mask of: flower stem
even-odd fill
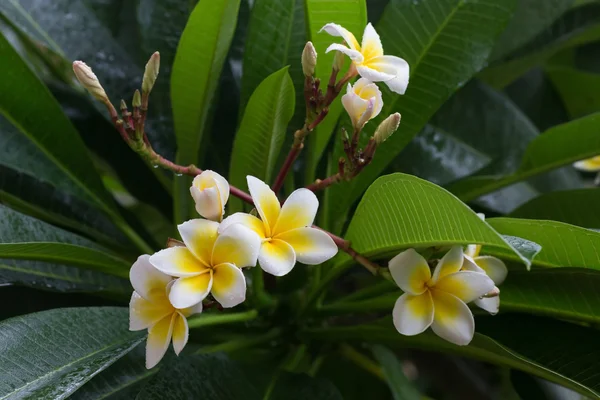
[[[190,329],[202,327],[248,321],[255,319],[258,315],[257,310],[248,310],[250,311],[235,313],[213,314],[202,314],[198,317],[190,318],[188,321],[188,325]]]
[[[218,352],[232,352],[266,343],[276,338],[281,334],[281,330],[279,328],[275,328],[262,335],[256,336],[254,337],[238,339],[223,343],[202,348],[195,353],[199,354],[204,354]]]
[[[321,190],[338,182],[342,180],[344,178],[343,177],[339,172],[329,177],[322,180],[318,179],[313,183],[305,187],[308,189],[314,192]]]
[[[387,382],[385,376],[381,367],[377,363],[372,360],[349,345],[343,343],[340,347],[340,351],[341,355],[358,366],[369,372],[385,382]]]

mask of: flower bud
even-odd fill
[[[132,101],[132,105],[135,109],[135,107],[140,107],[141,105],[141,95],[139,91],[139,90],[135,89],[137,90],[134,92],[133,100]]]
[[[153,53],[146,65],[142,84],[142,92],[146,94],[150,93],[154,85],[159,73],[160,63],[160,55],[158,51]]]
[[[217,173],[210,170],[206,170],[194,178],[192,185],[190,188],[190,192],[195,202],[197,212],[204,218],[216,221],[221,221],[223,217],[225,205],[229,197],[229,185],[226,179]]]
[[[400,113],[394,113],[385,119],[378,127],[375,132],[373,136],[377,144],[379,145],[389,138],[398,128],[400,123],[401,117]]]
[[[342,104],[349,115],[355,129],[362,129],[365,123],[379,114],[383,106],[382,96],[380,91],[376,85],[365,78],[361,78],[353,86],[349,83],[347,87],[347,93],[342,96]],[[369,108],[370,103],[371,107]]]
[[[89,66],[88,66],[82,61],[73,61],[73,70],[76,77],[83,87],[87,90],[97,99],[104,103],[110,102],[106,94],[97,77]]]
[[[333,64],[333,69],[337,71],[339,71],[343,69],[345,58],[345,54],[341,52],[337,51],[335,53]]]
[[[315,72],[315,68],[317,63],[317,53],[312,43],[313,42],[308,41],[305,46],[302,53],[301,61],[303,73],[306,76],[313,76]]]

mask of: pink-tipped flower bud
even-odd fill
[[[97,77],[89,66],[82,61],[73,61],[73,70],[76,77],[83,87],[87,90],[97,99],[104,103],[110,102],[109,101],[105,91],[101,85]]]

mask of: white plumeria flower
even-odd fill
[[[573,164],[574,167],[579,170],[586,172],[600,172],[600,155],[587,159],[578,161]]]
[[[148,336],[146,346],[146,365],[148,369],[153,368],[162,359],[168,348],[169,344],[172,340],[174,351],[178,356],[188,341],[188,326],[186,318],[194,314],[202,312],[202,302],[190,308],[181,309],[173,307],[168,298],[173,282],[171,277],[159,271],[150,264],[148,255],[141,255],[133,265],[130,271],[130,278],[134,291],[130,303],[130,330],[135,331],[148,329]]]
[[[169,296],[170,300],[174,307],[183,308],[192,306],[202,301],[210,293],[225,308],[233,307],[243,302],[246,294],[246,284],[244,275],[241,268],[256,265],[260,243],[259,237],[251,230],[239,224],[232,225],[221,233],[218,233],[219,223],[201,219],[195,219],[185,222],[177,227],[186,246],[167,248],[156,253],[150,257],[150,261],[156,268],[165,273],[178,278],[172,286]]]
[[[379,115],[383,106],[382,95],[377,85],[365,78],[360,78],[353,86],[348,82],[347,89],[347,93],[343,95],[341,100],[344,107],[351,119],[355,129],[362,129],[365,123]]]
[[[328,47],[326,53],[334,50],[339,51],[349,56],[360,75],[374,82],[384,82],[392,91],[400,94],[404,94],[408,85],[409,79],[409,65],[404,59],[394,56],[384,55],[382,44],[379,36],[371,24],[372,23],[368,23],[364,31],[361,46],[353,34],[338,24],[330,23],[324,26],[321,30],[326,32],[330,35],[343,38],[347,45],[333,44]]]
[[[480,256],[481,245],[473,244],[467,246],[464,255],[464,262],[462,268],[463,270],[483,273],[490,277],[495,284],[497,290],[497,286],[504,282],[508,273],[507,268],[503,261],[495,257],[489,256]],[[473,301],[476,305],[493,315],[497,314],[499,310],[500,300],[499,295],[487,298],[485,297]],[[485,215],[481,213],[477,213],[481,220],[485,220]]]
[[[283,276],[290,272],[297,261],[310,265],[317,265],[333,257],[337,253],[338,248],[329,235],[322,231],[311,227],[317,212],[319,203],[314,193],[309,190],[303,188],[295,190],[289,197],[282,206],[275,194],[267,184],[252,176],[248,176],[247,180],[250,193],[260,216],[260,219],[249,214],[237,213],[230,216],[223,221],[220,229],[228,230],[230,225],[240,223],[249,227],[260,236],[262,242],[258,258],[259,264],[264,271],[276,276]]]
[[[190,188],[190,192],[195,202],[197,212],[204,218],[220,222],[224,214],[224,209],[229,197],[230,188],[226,179],[214,171],[209,170],[205,170],[194,178],[192,185]]]
[[[466,345],[472,340],[474,333],[474,321],[472,313],[467,304],[491,291],[494,287],[494,282],[484,274],[468,271],[460,271],[463,264],[463,249],[459,246],[455,246],[439,261],[432,276],[431,271],[425,259],[413,249],[406,250],[395,257],[389,262],[390,273],[398,286],[405,292],[396,302],[393,312],[393,319],[396,329],[402,334],[410,336],[420,334],[430,326],[435,333],[442,338],[457,345]]]

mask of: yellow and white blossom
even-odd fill
[[[578,161],[573,164],[574,167],[579,170],[586,172],[600,172],[600,155],[594,157],[583,160]]]
[[[431,326],[434,333],[446,340],[458,345],[466,345],[472,340],[474,333],[474,321],[472,313],[467,304],[490,292],[494,287],[494,283],[487,275],[477,272],[461,271],[464,258],[461,246],[455,246],[439,261],[432,276],[427,260],[413,249],[406,250],[395,257],[389,262],[390,273],[398,286],[405,292],[396,302],[393,312],[393,319],[396,329],[402,334],[410,336],[421,333]]]
[[[219,222],[223,219],[224,209],[229,197],[230,189],[229,185],[226,179],[216,172],[210,170],[206,170],[195,177],[190,188],[190,192],[195,202],[196,211],[204,218]]]
[[[404,59],[394,56],[384,55],[382,44],[379,36],[371,24],[367,24],[362,37],[362,44],[359,44],[357,40],[353,34],[338,24],[332,23],[328,23],[320,30],[326,32],[330,35],[343,38],[347,45],[333,44],[328,47],[326,53],[335,50],[341,52],[349,56],[360,75],[369,80],[375,82],[384,82],[392,91],[400,94],[404,94],[408,85],[409,79],[409,65]]]
[[[173,282],[172,278],[153,267],[149,261],[150,255],[141,255],[133,265],[130,271],[130,278],[134,291],[130,303],[130,330],[135,331],[148,329],[148,336],[146,346],[146,365],[148,369],[153,368],[162,358],[166,352],[171,341],[176,354],[180,353],[188,341],[188,326],[186,318],[194,314],[202,312],[202,302],[193,307],[181,309],[173,307],[168,298]]]
[[[241,268],[256,265],[260,243],[259,237],[251,230],[239,224],[233,224],[219,234],[219,223],[201,219],[194,219],[177,226],[186,247],[174,247],[161,250],[150,257],[151,264],[164,273],[178,278],[172,286],[169,296],[171,303],[178,308],[186,308],[199,303],[210,293],[225,308],[234,307],[245,300],[246,290],[245,278]]]
[[[353,85],[348,83],[347,88],[347,92],[343,95],[341,100],[344,107],[351,119],[355,129],[362,129],[365,123],[379,115],[383,106],[382,95],[377,85],[365,78],[361,78]]]
[[[228,230],[230,225],[241,223],[249,227],[261,237],[261,244],[258,259],[260,265],[263,270],[275,276],[283,276],[290,272],[297,261],[310,265],[319,264],[331,258],[337,253],[338,249],[336,245],[327,233],[311,227],[317,212],[319,201],[313,192],[303,188],[295,190],[281,207],[277,197],[270,187],[260,180],[249,175],[247,179],[249,190],[256,208],[260,216],[260,219],[249,214],[237,213],[230,216],[223,221],[220,229]]]

